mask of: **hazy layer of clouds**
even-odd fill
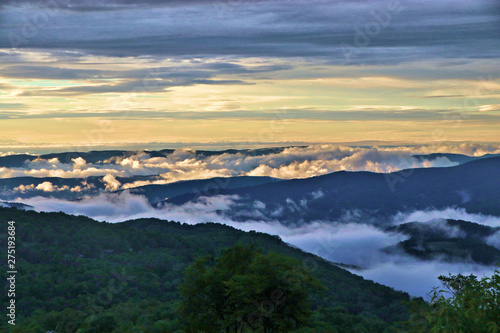
[[[411,222],[426,222],[431,220],[448,219],[463,220],[477,223],[493,227],[500,227],[500,217],[495,217],[487,215],[467,213],[464,208],[448,208],[441,210],[436,210],[432,209],[420,211],[398,213],[393,219],[393,224],[401,224]]]
[[[396,261],[390,261],[386,263],[382,263],[366,270],[362,271],[351,270],[351,272],[361,275],[365,278],[390,286],[398,290],[403,290],[412,295],[424,297],[425,299],[430,300],[427,296],[431,291],[433,287],[438,287],[442,286],[437,278],[439,275],[458,274],[468,275],[473,274],[481,278],[485,276],[491,276],[495,269],[495,267],[464,263],[463,264],[428,261],[409,260],[405,261],[398,260]]]
[[[444,122],[450,114],[450,110],[409,109],[402,111],[396,107],[392,110],[375,110],[371,111],[363,110],[330,110],[296,109],[255,111],[251,110],[225,111],[170,111],[166,110],[148,111],[115,111],[71,112],[32,113],[17,111],[0,111],[0,119],[42,119],[65,118],[97,118],[112,119],[116,118],[137,119],[152,119],[193,120],[230,120],[234,121],[257,120],[266,120],[275,121],[277,118],[284,123],[295,120],[336,121],[414,121],[422,120]],[[58,89],[47,89],[46,91],[28,92],[21,94],[25,96],[68,94],[90,94],[104,92],[118,92],[114,89],[121,89],[125,86],[132,91],[139,85],[125,83],[114,85],[102,85],[90,87],[82,87]],[[473,121],[500,122],[500,115],[490,114],[476,114],[467,115],[468,120]],[[228,81],[219,80],[211,81],[215,84],[227,84]],[[157,85],[155,89],[163,90],[166,86]],[[244,83],[231,81],[231,84],[242,84]]]
[[[500,145],[458,144],[454,145],[382,147],[369,148],[332,145],[317,145],[287,148],[277,153],[259,154],[252,156],[242,153],[223,153],[206,156],[190,150],[177,150],[162,157],[153,157],[147,152],[141,151],[131,156],[114,158],[98,163],[88,163],[81,157],[72,159],[70,163],[63,163],[56,158],[47,160],[40,158],[27,162],[23,167],[14,168],[0,167],[0,178],[6,178],[27,176],[38,177],[83,178],[91,176],[114,177],[149,176],[157,175],[159,179],[148,181],[143,180],[132,183],[110,185],[109,189],[129,188],[151,184],[164,184],[183,180],[202,179],[217,177],[246,176],[266,176],[283,179],[306,178],[338,171],[368,171],[382,173],[392,172],[410,168],[447,167],[458,165],[444,156],[431,158],[417,158],[412,155],[439,152],[450,152],[478,156],[488,153],[500,153]]]
[[[469,263],[449,263],[437,261],[421,261],[401,253],[385,253],[382,249],[406,239],[405,235],[384,231],[372,225],[349,220],[347,215],[338,221],[319,221],[303,226],[285,226],[277,222],[261,221],[257,219],[245,222],[234,222],[223,213],[233,209],[237,196],[227,196],[201,197],[195,202],[191,202],[180,206],[166,205],[161,209],[152,208],[144,197],[132,195],[126,192],[110,194],[102,194],[98,197],[88,198],[75,202],[49,198],[36,197],[24,201],[24,203],[34,206],[36,210],[62,212],[78,215],[82,214],[103,221],[119,222],[129,219],[153,217],[193,224],[207,222],[223,223],[246,231],[254,230],[280,236],[286,242],[331,261],[360,267],[361,269],[350,269],[353,273],[410,293],[410,294],[424,297],[435,286],[440,285],[437,276],[452,273],[475,274],[481,276],[485,274],[490,275],[495,268]],[[457,209],[454,216],[465,219],[471,216]],[[498,245],[498,235],[494,235],[487,241],[492,245]],[[500,217],[489,217],[483,224],[489,225],[489,219],[500,221]],[[406,219],[417,215],[409,213]],[[400,220],[404,214],[400,214],[396,220]]]
[[[327,57],[331,62],[344,63],[346,51],[352,53],[351,63],[393,63],[432,58],[455,58],[458,53],[465,58],[490,58],[498,56],[498,10],[494,0],[433,2],[413,1],[328,1],[322,0],[289,2],[285,1],[179,1],[115,2],[111,3],[99,1],[70,3],[64,0],[53,6],[41,6],[33,1],[24,1],[33,5],[4,6],[0,15],[0,48],[11,48],[15,42],[12,34],[17,34],[22,42],[16,46],[43,49],[69,49],[111,56],[225,56],[229,55],[271,57]],[[23,29],[30,30],[30,34],[23,34]],[[77,26],[84,29],[68,29]],[[362,33],[365,37],[355,37]]]
[[[107,176],[160,175],[163,183],[181,180],[250,175],[248,176],[268,176],[287,179],[294,178],[305,178],[342,170],[357,171],[390,172],[408,168],[432,167],[441,166],[452,166],[456,164],[443,157],[431,160],[418,159],[411,156],[412,152],[404,146],[401,152],[394,148],[356,148],[331,145],[318,145],[316,146],[288,148],[279,153],[251,156],[240,153],[233,154],[227,153],[208,156],[196,154],[189,150],[178,150],[164,157],[152,157],[146,152],[139,152],[132,156],[124,158],[116,158],[97,164],[87,163],[83,158],[73,159],[72,164],[62,163],[56,159],[45,160],[40,158],[27,162],[23,168],[0,167],[0,178],[7,178],[24,176],[74,178],[93,176]],[[413,152],[419,152],[417,147]]]
[[[487,238],[486,241],[487,244],[492,246],[500,250],[500,230],[495,233]]]
[[[127,192],[119,193],[104,193],[92,198],[87,198],[77,201],[70,201],[52,198],[36,197],[24,200],[22,202],[31,205],[41,211],[62,211],[69,214],[80,215],[85,215],[100,221],[119,222],[129,219],[153,217],[169,220],[181,221],[188,223],[217,222],[225,220],[218,213],[218,211],[227,211],[233,204],[235,197],[229,196],[202,197],[196,202],[177,207],[169,205],[162,209],[155,209],[150,205],[145,197],[131,194]]]

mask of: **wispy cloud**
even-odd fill
[[[119,56],[187,56],[230,55],[267,57],[271,56],[290,57],[294,56],[329,57],[332,62],[345,62],[341,43],[355,44],[356,28],[364,33],[365,25],[385,15],[389,6],[387,1],[356,2],[340,1],[333,2],[316,0],[312,2],[296,2],[292,5],[282,1],[246,1],[233,4],[219,1],[116,1],[111,3],[98,1],[87,2],[79,1],[52,11],[49,23],[39,26],[36,34],[20,47],[52,49],[78,49],[89,53]],[[459,52],[465,58],[488,58],[498,55],[497,47],[498,21],[492,1],[482,0],[471,4],[465,1],[450,1],[426,3],[407,1],[397,2],[402,10],[390,13],[389,26],[363,45],[352,63],[392,63],[433,57],[452,58]],[[25,1],[32,6],[4,6],[4,22],[0,27],[0,47],[12,47],[8,36],[15,33],[21,34],[22,24],[21,16],[37,15],[44,11],[33,1]],[[70,22],[86,29],[56,32]],[[44,39],[47,34],[58,38]],[[106,25],[111,19],[114,25]]]
[[[300,226],[285,226],[277,222],[256,219],[243,222],[234,221],[223,213],[235,208],[237,196],[227,196],[201,197],[195,202],[190,202],[181,206],[167,205],[160,209],[156,209],[150,206],[146,198],[123,192],[116,194],[103,194],[97,197],[84,199],[77,202],[37,197],[23,201],[41,211],[61,211],[77,215],[82,214],[104,221],[119,222],[129,219],[153,217],[193,224],[207,222],[223,223],[247,231],[254,230],[280,236],[286,242],[331,261],[351,265],[356,265],[362,269],[350,269],[356,274],[410,293],[412,295],[425,297],[432,287],[440,285],[437,276],[451,273],[474,274],[481,276],[492,272],[495,268],[471,263],[450,263],[439,261],[422,261],[401,253],[387,253],[383,251],[384,247],[395,245],[409,236],[385,231],[375,226],[354,220],[347,215],[338,221],[318,221]],[[493,246],[498,246],[497,238],[488,240]],[[488,217],[484,224],[490,224],[487,220],[495,219],[500,222],[499,217]],[[410,220],[414,213],[408,213],[404,215]],[[470,217],[463,213],[459,216],[465,218]],[[395,220],[402,219],[400,214]]]

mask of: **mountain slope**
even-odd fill
[[[410,238],[384,250],[388,252],[398,252],[401,250],[420,259],[429,260],[439,259],[451,262],[474,262],[486,265],[494,265],[500,262],[500,250],[488,244],[487,239],[490,237],[497,237],[496,234],[500,237],[500,229],[461,220],[434,220],[425,223],[417,222],[411,222],[387,229],[389,231],[406,234],[410,236]]]
[[[320,258],[287,245],[277,237],[255,232],[244,232],[224,225],[214,224],[189,225],[152,219],[144,219],[115,224],[101,223],[82,216],[73,216],[60,213],[39,213],[8,208],[0,208],[0,218],[5,221],[15,220],[16,231],[17,287],[17,327],[31,327],[30,332],[53,330],[62,322],[71,321],[73,327],[86,327],[96,318],[113,322],[116,328],[115,332],[128,331],[132,326],[149,325],[172,325],[162,331],[175,331],[177,316],[175,309],[179,296],[177,289],[182,280],[185,268],[197,257],[219,253],[222,249],[240,242],[244,244],[254,244],[265,252],[272,251],[298,259],[303,264],[296,269],[310,271],[328,288],[323,296],[314,298],[315,320],[312,325],[322,324],[332,327],[341,324],[322,322],[341,317],[369,331],[380,332],[392,322],[407,318],[407,311],[401,302],[409,299],[408,295],[359,277]],[[0,234],[1,245],[6,246],[6,227]],[[6,301],[6,293],[2,293],[2,301]],[[2,283],[5,289],[7,280]]]
[[[237,220],[250,220],[255,214],[257,201],[263,209],[259,212],[270,220],[274,219],[284,223],[298,223],[319,220],[336,220],[347,213],[360,212],[373,217],[386,218],[401,211],[423,210],[431,208],[441,209],[451,207],[463,208],[472,213],[479,213],[500,216],[500,156],[472,161],[455,167],[441,168],[410,169],[388,174],[364,172],[336,172],[331,174],[305,179],[295,179],[246,188],[231,190],[221,190],[220,194],[239,196],[231,212],[224,212]],[[168,199],[168,203],[180,205],[194,199],[194,195],[184,195]]]
[[[242,176],[238,177],[226,177],[228,178],[219,177],[207,179],[181,181],[169,184],[155,185],[148,185],[142,186],[128,190],[131,194],[145,196],[151,204],[163,201],[167,198],[183,195],[207,195],[216,194],[225,189],[234,189],[254,186],[282,181],[279,179],[268,177],[261,177]]]

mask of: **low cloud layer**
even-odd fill
[[[262,221],[256,216],[255,220],[244,222],[233,221],[225,213],[234,208],[237,196],[226,196],[200,197],[197,201],[178,206],[166,205],[159,209],[153,208],[144,197],[131,194],[125,191],[120,193],[106,193],[94,198],[87,198],[76,202],[38,197],[25,200],[24,203],[34,206],[38,211],[61,211],[71,214],[88,216],[101,221],[118,222],[130,219],[153,217],[193,224],[207,222],[215,222],[225,224],[247,231],[254,230],[280,236],[285,242],[334,262],[358,266],[360,269],[349,269],[354,273],[373,280],[408,292],[413,295],[425,297],[432,287],[440,285],[437,276],[452,273],[475,274],[479,276],[490,275],[494,268],[470,263],[448,263],[437,261],[422,261],[401,253],[387,253],[381,250],[406,239],[406,235],[385,231],[373,225],[360,222],[355,219],[355,214],[347,214],[338,221],[317,221],[303,226],[285,226],[277,222]],[[408,221],[418,221],[425,222],[427,217],[434,218],[441,213],[443,218],[475,219],[475,222],[487,225],[500,225],[500,217],[482,216],[469,214],[461,210],[448,209],[441,211],[430,211],[401,213],[394,217],[392,224],[396,225]],[[497,233],[487,240],[492,246],[499,246]]]
[[[411,222],[425,222],[438,219],[446,219],[463,220],[480,224],[492,227],[500,227],[500,217],[496,217],[482,214],[472,214],[468,213],[462,208],[449,208],[441,210],[433,210],[433,209],[409,212],[399,213],[393,217],[393,224],[401,224]]]
[[[451,145],[382,147],[367,148],[333,145],[329,144],[287,148],[277,152],[257,153],[250,154],[243,152],[206,154],[188,150],[178,150],[158,156],[141,150],[132,155],[114,157],[91,164],[81,157],[73,158],[69,161],[61,161],[57,158],[37,158],[27,162],[21,167],[0,167],[0,178],[22,177],[26,176],[35,177],[83,178],[91,176],[107,177],[106,183],[114,177],[158,176],[157,180],[147,181],[143,180],[129,183],[109,185],[109,189],[123,189],[152,184],[162,184],[185,180],[238,176],[266,176],[283,179],[306,178],[338,171],[368,171],[381,173],[392,172],[410,168],[445,167],[454,166],[459,163],[444,156],[432,157],[417,157],[416,155],[447,152],[475,156],[500,153],[500,145],[463,144]]]
[[[456,274],[460,273],[466,275],[474,274],[480,278],[487,276],[491,276],[494,271],[494,267],[474,264],[463,264],[436,262],[409,260],[407,262],[395,261],[380,264],[374,267],[361,272],[353,271],[353,272],[361,275],[365,278],[390,286],[398,290],[403,290],[407,292],[411,295],[423,297],[428,300],[427,295],[431,292],[432,288],[441,286],[440,281],[436,278],[441,275]]]

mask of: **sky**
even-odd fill
[[[0,1],[0,151],[34,148],[55,149],[73,147],[232,146],[259,146],[296,143],[397,142],[414,143],[465,142],[500,142],[500,3],[494,0],[405,1],[401,0],[350,1],[303,0],[122,0],[100,1],[64,0],[36,1]]]

